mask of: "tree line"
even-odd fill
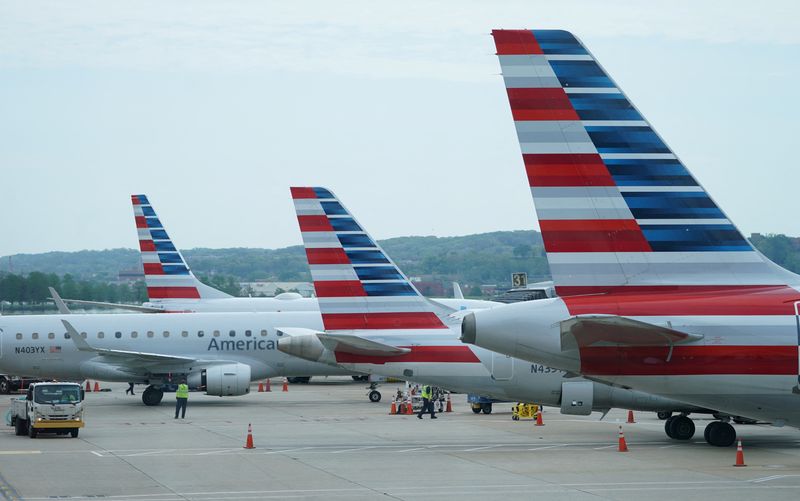
[[[71,274],[60,276],[54,273],[45,273],[34,271],[25,275],[9,273],[0,274],[0,300],[12,304],[38,304],[48,301],[51,297],[48,287],[53,287],[63,298],[108,302],[141,303],[147,301],[147,292],[143,281],[128,283],[112,283],[101,280],[75,280]]]

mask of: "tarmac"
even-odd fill
[[[453,395],[454,412],[439,414],[439,420],[389,415],[390,402],[369,403],[364,383],[355,383],[345,378],[316,378],[309,384],[290,385],[290,392],[281,392],[279,381],[273,379],[272,392],[258,393],[254,384],[249,396],[221,398],[191,393],[186,418],[174,420],[174,394],[166,394],[160,407],[144,407],[139,396],[125,396],[126,384],[101,384],[112,392],[87,393],[86,425],[77,439],[47,435],[36,439],[15,436],[11,426],[0,427],[0,498],[34,500],[133,500],[137,501],[291,499],[498,499],[516,497],[558,500],[722,499],[797,499],[800,495],[800,431],[763,425],[735,425],[743,444],[746,467],[734,468],[736,449],[707,446],[701,437],[707,418],[696,416],[697,433],[690,442],[668,440],[655,414],[636,413],[636,424],[625,424],[626,411],[614,410],[600,422],[600,414],[583,417],[561,415],[556,408],[546,408],[542,428],[528,420],[511,421],[510,404],[495,404],[492,415],[474,415],[462,395]],[[622,424],[629,452],[617,452],[618,426]],[[244,449],[248,424],[252,424],[255,449]],[[398,384],[383,385],[384,399],[393,393]],[[6,413],[10,398],[0,397],[0,412]]]

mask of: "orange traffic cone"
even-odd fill
[[[536,415],[536,419],[535,426],[544,426],[542,414],[541,410],[537,410]]]
[[[288,378],[285,377],[283,381],[282,391],[284,392],[288,392]]]
[[[268,377],[265,382],[265,392],[271,392],[271,381]]]
[[[252,427],[251,424],[248,424],[248,430],[247,434],[246,443],[243,448],[248,449],[254,449],[255,447],[253,443],[252,431]]]
[[[90,392],[92,391],[91,386],[91,384],[89,380],[88,381],[87,379],[86,384],[85,392]]]
[[[264,387],[263,382],[260,381],[258,385],[258,392],[264,392]]]
[[[96,381],[95,380],[93,391],[95,392],[99,392],[101,391],[99,385],[100,384]]]
[[[397,410],[396,401],[394,400],[392,400],[390,412],[390,416],[391,415],[397,414]]]
[[[406,414],[409,415],[413,415],[414,413],[413,409],[412,398],[410,397],[409,396],[406,402]]]
[[[743,467],[747,466],[744,462],[744,458],[742,445],[742,441],[740,440],[739,439],[737,446],[736,461],[734,465],[736,467]]]
[[[628,450],[626,442],[622,428],[621,424],[619,427],[619,435],[618,452],[628,452]]]
[[[634,415],[632,410],[630,410],[628,411],[627,424],[632,424],[636,423],[635,418],[634,420]]]
[[[446,407],[445,412],[450,412],[454,411],[452,409],[451,396],[449,391],[447,394],[446,403]]]

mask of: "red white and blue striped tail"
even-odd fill
[[[193,274],[181,254],[174,245],[145,195],[132,195],[131,197],[148,295],[150,300],[175,299],[209,299],[230,297],[229,295],[202,283]]]
[[[324,325],[327,331],[367,329],[438,329],[446,327],[436,312],[447,315],[423,297],[374,240],[330,191],[319,187],[292,187],[291,192]]]
[[[494,30],[493,35],[552,274],[559,296],[619,291],[640,292],[678,286],[689,288],[712,286],[727,289],[800,283],[799,277],[775,265],[754,249],[579,40],[569,32],[557,30]]]

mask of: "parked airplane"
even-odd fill
[[[800,427],[799,349],[800,339],[800,278],[769,261],[748,242],[580,42],[565,30],[498,30],[493,33],[529,181],[558,298],[515,304],[465,316],[462,340],[493,350],[620,386],[637,389],[733,415],[769,421],[778,426]],[[703,436],[710,444],[724,446],[734,443],[736,431],[728,422],[709,423]],[[695,431],[688,418],[678,415],[665,424],[669,435],[679,428]]]
[[[66,303],[97,307],[109,307],[149,313],[176,312],[238,312],[319,311],[316,298],[305,298],[296,293],[289,292],[280,294],[273,298],[255,297],[234,297],[201,282],[191,270],[188,264],[167,233],[163,224],[146,196],[141,194],[131,196],[135,222],[149,301],[140,306],[80,300],[64,299]],[[496,306],[500,303],[464,298],[458,287],[455,299],[445,298],[432,299],[448,308],[461,309],[478,309]]]
[[[278,349],[291,355],[354,371],[431,384],[462,392],[476,393],[497,399],[533,402],[560,407],[563,414],[589,415],[593,410],[606,411],[613,407],[652,411],[697,411],[701,409],[668,399],[571,377],[563,371],[537,364],[531,364],[459,342],[461,312],[451,313],[424,298],[383,250],[330,191],[324,188],[291,188],[292,194],[325,329],[280,329],[285,335],[278,342]]]
[[[292,357],[275,349],[279,336],[278,327],[293,326],[311,329],[323,329],[319,312],[283,312],[279,313],[191,313],[167,315],[111,314],[33,315],[0,316],[0,372],[74,380],[89,378],[110,381],[144,383],[149,385],[141,395],[145,405],[157,405],[163,397],[162,385],[187,377],[190,388],[203,389],[210,395],[235,396],[248,393],[250,382],[276,376],[348,375],[353,372]]]

